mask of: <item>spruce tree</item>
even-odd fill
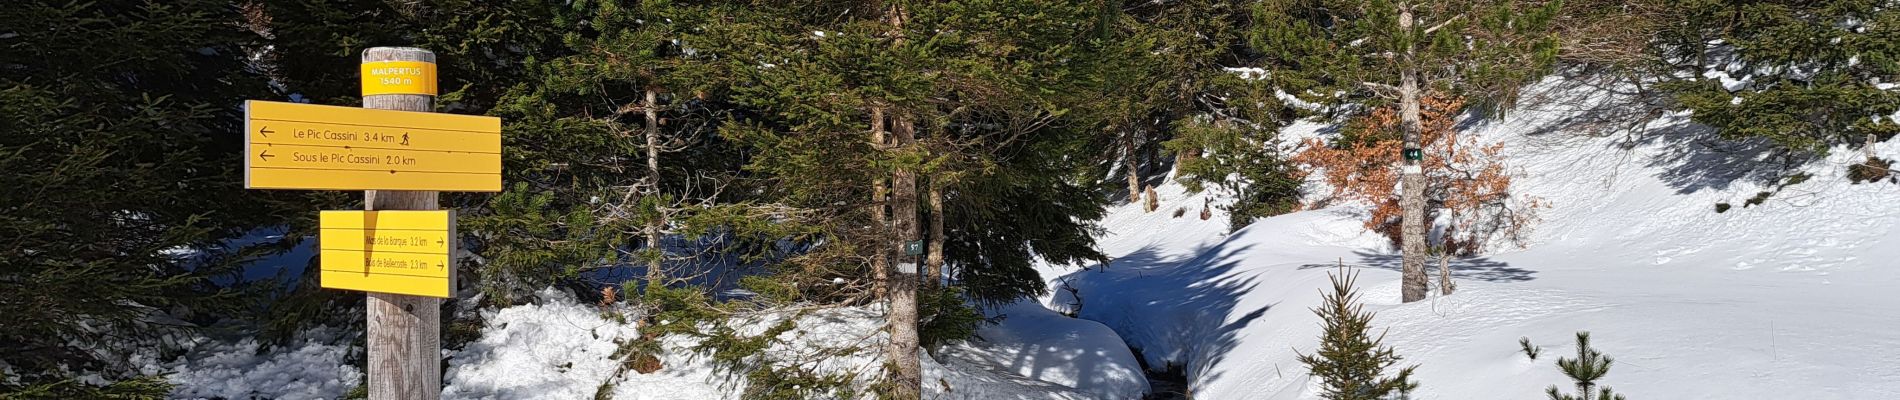
[[[139,374],[123,355],[134,348],[173,351],[157,338],[224,318],[245,317],[258,303],[240,268],[247,262],[284,249],[299,237],[245,247],[228,242],[259,228],[306,222],[315,206],[299,194],[244,191],[242,187],[239,103],[244,99],[267,93],[265,82],[248,67],[247,50],[258,45],[258,36],[242,27],[242,16],[226,1],[171,1],[26,2],[0,7],[0,98],[0,174],[0,250],[0,345],[0,362],[17,374],[0,380],[0,392],[24,388],[56,397],[80,398],[137,393],[166,385],[160,380],[138,380],[103,388],[57,383],[79,374],[93,373],[112,381]]]
[[[1900,48],[1893,45],[1900,33],[1900,7],[1883,0],[1755,1],[1698,0],[1672,3],[1652,49],[1665,68],[1663,88],[1674,95],[1681,106],[1693,111],[1693,121],[1715,128],[1722,137],[1732,139],[1763,139],[1799,155],[1825,154],[1831,145],[1865,146],[1900,134],[1900,122],[1890,117],[1900,112],[1900,89],[1896,89],[1895,76],[1900,76]]]
[[[1249,35],[1255,49],[1263,52],[1268,78],[1288,94],[1347,113],[1394,103],[1400,111],[1399,133],[1403,140],[1400,164],[1403,272],[1402,301],[1424,300],[1427,286],[1424,268],[1429,215],[1426,206],[1421,140],[1421,98],[1436,94],[1467,98],[1484,115],[1501,113],[1515,101],[1520,87],[1542,76],[1554,59],[1559,45],[1549,26],[1561,6],[1560,1],[1474,0],[1436,1],[1386,0],[1266,0],[1255,5],[1255,24]]]
[[[1578,348],[1577,358],[1559,358],[1555,363],[1563,373],[1574,381],[1578,391],[1574,395],[1562,393],[1556,384],[1546,388],[1551,400],[1623,400],[1624,396],[1614,393],[1608,386],[1601,386],[1597,383],[1610,369],[1613,359],[1590,347],[1588,332],[1578,332],[1576,336]]]
[[[760,192],[765,198],[810,211],[828,222],[827,242],[794,261],[827,267],[850,266],[851,277],[882,285],[872,292],[890,305],[893,339],[886,351],[895,373],[886,388],[898,398],[916,395],[915,333],[917,321],[931,316],[913,314],[918,275],[896,271],[893,264],[911,259],[900,251],[905,241],[926,240],[919,216],[932,189],[941,193],[943,267],[977,301],[1005,302],[1045,289],[1031,266],[1037,256],[1060,262],[1097,259],[1087,223],[1101,212],[1100,202],[1079,189],[1092,182],[1071,180],[1079,166],[1071,159],[1044,156],[1080,149],[1089,137],[1084,127],[1067,125],[1065,106],[1081,102],[1060,89],[1074,79],[1071,63],[1093,59],[1077,39],[1097,8],[1055,1],[1016,2],[960,1],[921,3],[816,2],[800,8],[760,10],[776,22],[755,35],[731,42],[730,58],[747,85],[732,85],[732,101],[760,110],[757,118],[721,130],[753,151],[746,169],[771,182]]]
[[[1321,397],[1330,400],[1378,400],[1408,393],[1419,385],[1410,378],[1417,366],[1407,366],[1389,375],[1386,371],[1403,359],[1394,350],[1382,344],[1383,334],[1372,336],[1370,325],[1375,314],[1363,310],[1355,285],[1357,272],[1347,272],[1342,269],[1338,274],[1328,273],[1333,288],[1330,293],[1323,293],[1324,303],[1312,311],[1322,319],[1323,330],[1319,349],[1312,354],[1299,354],[1299,360],[1308,366],[1311,375],[1321,381]]]

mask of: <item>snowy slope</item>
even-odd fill
[[[938,358],[953,365],[965,365],[1064,386],[1095,399],[1136,399],[1149,391],[1148,382],[1129,348],[1116,333],[1100,323],[1063,316],[1031,302],[1020,302],[992,311],[1005,316],[999,324],[979,328],[979,340],[950,346],[939,352]],[[950,398],[971,398],[972,393],[952,391]]]
[[[615,376],[619,362],[610,357],[622,341],[639,337],[636,325],[607,317],[595,306],[582,304],[555,290],[540,292],[544,302],[484,311],[481,337],[458,350],[446,350],[444,399],[592,399],[605,387],[610,398],[636,400],[690,400],[739,399],[746,382],[715,373],[705,357],[690,353],[696,342],[680,337],[663,338],[662,369],[646,375],[631,371]],[[923,356],[926,399],[1047,400],[1138,399],[1149,389],[1138,363],[1115,333],[1099,323],[1062,316],[1026,301],[995,311],[1009,315],[999,324],[980,328],[982,340],[946,346],[937,357]],[[175,385],[174,398],[338,398],[361,382],[363,375],[344,358],[361,348],[337,343],[342,334],[334,329],[318,329],[298,344],[258,354],[255,340],[226,343],[200,339],[190,355],[168,363],[145,360],[153,372],[164,371]],[[817,311],[802,317],[798,328],[779,337],[790,342],[768,350],[773,356],[814,361],[819,371],[856,373],[863,385],[881,373],[882,313],[866,307]],[[759,331],[786,316],[766,313],[747,324]]]
[[[1551,362],[1575,354],[1572,332],[1592,331],[1595,347],[1618,359],[1604,383],[1636,399],[1802,398],[1807,399],[1900,399],[1900,333],[1891,328],[1900,325],[1900,237],[1900,184],[1847,184],[1844,169],[1860,155],[1845,150],[1801,168],[1814,178],[1776,194],[1763,204],[1743,209],[1742,202],[1763,189],[1749,145],[1693,147],[1674,144],[1706,134],[1675,115],[1651,122],[1643,135],[1592,137],[1577,134],[1575,121],[1615,98],[1553,80],[1540,86],[1554,98],[1514,113],[1511,120],[1472,127],[1483,141],[1506,143],[1507,164],[1521,169],[1517,190],[1549,202],[1528,247],[1453,263],[1460,290],[1452,296],[1398,305],[1398,257],[1383,240],[1362,230],[1354,207],[1342,206],[1268,218],[1227,236],[1222,231],[1224,219],[1169,218],[1164,211],[1201,201],[1184,195],[1163,196],[1162,210],[1149,215],[1134,207],[1117,208],[1106,220],[1103,244],[1115,261],[1106,268],[1049,275],[1078,290],[1081,317],[1103,322],[1141,349],[1152,365],[1184,365],[1196,399],[1310,399],[1318,395],[1295,354],[1315,347],[1319,321],[1311,313],[1329,272],[1340,261],[1362,272],[1360,283],[1377,325],[1391,329],[1385,341],[1418,367],[1421,399],[1541,399],[1544,386],[1567,383]],[[1519,337],[1528,337],[1546,351],[1535,363],[1517,351]],[[1882,157],[1900,159],[1900,140],[1878,145]],[[1048,301],[1051,308],[1072,309],[1075,301],[1062,294]],[[1713,211],[1718,201],[1736,206],[1723,214]]]
[[[489,312],[482,339],[451,355],[444,398],[523,399],[590,399],[603,384],[612,383],[612,399],[737,399],[746,382],[717,374],[704,358],[687,352],[696,343],[676,336],[663,339],[663,369],[647,375],[629,371],[616,378],[613,374],[618,362],[607,357],[617,346],[616,342],[637,337],[635,326],[603,318],[595,307],[578,304],[551,290],[541,295],[556,300],[543,305],[525,305]],[[987,340],[947,346],[940,359],[924,355],[926,398],[945,399],[979,398],[1003,400],[1137,399],[1148,386],[1132,356],[1110,330],[1097,323],[1063,317],[1029,303],[1004,309],[1011,315],[1003,323],[980,330]],[[865,307],[818,311],[800,318],[798,328],[781,336],[792,344],[769,349],[774,357],[814,361],[820,371],[856,373],[864,385],[881,373],[881,313]],[[781,315],[763,315],[751,325],[760,331],[779,320]]]

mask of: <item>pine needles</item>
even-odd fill
[[[1331,293],[1323,293],[1325,300],[1321,306],[1313,310],[1323,321],[1324,330],[1319,350],[1314,354],[1299,354],[1299,360],[1308,366],[1311,375],[1322,380],[1322,398],[1333,400],[1367,400],[1384,399],[1394,394],[1405,396],[1419,385],[1410,378],[1417,365],[1402,368],[1395,374],[1388,376],[1384,372],[1402,359],[1394,350],[1382,344],[1383,334],[1375,337],[1368,334],[1374,313],[1364,311],[1355,288],[1356,272],[1346,272],[1343,268],[1339,274],[1329,274],[1333,289]]]
[[[1589,346],[1589,332],[1578,332],[1576,336],[1578,345],[1578,354],[1576,358],[1559,358],[1556,363],[1566,376],[1574,380],[1578,391],[1575,395],[1561,393],[1559,386],[1551,385],[1546,391],[1552,400],[1625,400],[1624,396],[1614,393],[1608,386],[1599,386],[1597,381],[1607,374],[1613,362],[1612,358]]]

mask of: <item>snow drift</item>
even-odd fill
[[[1899,271],[1900,184],[1848,184],[1845,167],[1861,160],[1860,152],[1842,150],[1796,168],[1811,178],[1775,193],[1760,204],[1743,208],[1744,201],[1774,188],[1777,176],[1760,145],[1717,141],[1678,114],[1648,122],[1635,135],[1581,135],[1575,124],[1621,99],[1554,78],[1535,88],[1550,97],[1515,112],[1505,121],[1466,125],[1481,141],[1506,143],[1507,164],[1521,169],[1515,190],[1549,202],[1526,247],[1452,262],[1458,293],[1399,305],[1399,257],[1384,240],[1360,227],[1362,207],[1343,205],[1264,219],[1226,236],[1223,218],[1169,217],[1172,207],[1199,207],[1201,196],[1164,186],[1162,210],[1144,214],[1137,204],[1113,210],[1105,221],[1104,249],[1115,259],[1109,265],[1082,271],[1045,270],[1060,289],[1047,305],[1105,323],[1141,350],[1150,364],[1184,366],[1196,399],[1317,399],[1317,387],[1295,355],[1316,347],[1319,320],[1311,313],[1337,264],[1356,269],[1376,326],[1390,329],[1385,341],[1418,367],[1419,399],[1541,398],[1546,385],[1570,386],[1552,362],[1575,353],[1573,332],[1592,331],[1593,346],[1618,360],[1603,383],[1633,398],[1680,399],[1788,398],[1825,399],[1900,398],[1900,354]],[[1545,349],[1536,362],[1518,351],[1521,336]],[[1888,141],[1874,149],[1882,158],[1900,158],[1900,141]],[[1295,125],[1295,135],[1314,135],[1321,125]],[[1717,202],[1733,206],[1718,214]]]

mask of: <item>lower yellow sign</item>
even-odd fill
[[[320,279],[321,287],[338,289],[447,298],[453,297],[455,282],[455,244],[454,215],[452,210],[436,211],[321,211],[319,241],[321,266]]]

